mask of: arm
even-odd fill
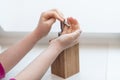
[[[19,60],[21,60],[27,53],[35,44],[41,37],[40,35],[40,37],[36,36],[36,34],[37,33],[33,32],[29,34],[20,41],[6,50],[6,51],[1,54],[0,55],[0,60],[3,65],[4,68],[6,72],[7,72],[19,62]]]
[[[50,30],[52,25],[55,21],[57,19],[61,21],[63,20],[63,19],[60,14],[59,14],[57,10],[49,10],[51,11],[43,12],[38,23],[38,25],[36,29],[25,37],[20,41],[6,50],[6,51],[1,54],[0,55],[0,61],[2,64],[5,70],[5,72],[7,72],[15,66],[24,56],[28,53],[38,40],[47,35]]]
[[[47,70],[48,68],[51,64],[56,58],[62,50],[57,44],[52,44],[54,45],[51,45],[41,54],[30,64],[29,64],[27,68],[26,68],[14,78],[16,78],[16,80],[40,80]],[[23,76],[25,77],[22,77]]]
[[[20,73],[15,77],[16,79],[17,80],[40,80],[43,76],[49,67],[53,62],[56,58],[61,52],[62,51],[65,49],[78,43],[79,39],[78,40],[80,33],[79,27],[78,25],[76,29],[75,27],[77,26],[73,26],[76,30],[69,34],[66,34],[65,32],[66,30],[65,28],[63,32],[65,33],[63,34],[63,35],[51,41],[49,47],[41,54],[30,64]],[[75,21],[74,18],[73,21]]]

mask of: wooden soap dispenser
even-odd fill
[[[71,47],[66,49],[62,52],[60,54],[56,59],[51,66],[51,73],[61,77],[63,78],[67,78],[79,72],[79,43]],[[62,22],[60,22],[61,28],[61,33],[59,33],[59,37],[60,36],[63,30],[63,27],[69,27],[69,23],[68,25],[66,21]]]

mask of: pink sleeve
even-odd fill
[[[0,64],[0,80],[5,77],[5,71],[1,63]],[[12,79],[8,79],[11,80],[17,80],[14,78],[10,78]]]
[[[4,78],[5,76],[5,71],[1,63],[0,64],[0,79]]]
[[[11,78],[8,80],[17,80],[15,78]]]

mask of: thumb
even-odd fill
[[[54,18],[52,18],[48,20],[47,22],[51,27],[52,25],[56,20],[55,18]]]

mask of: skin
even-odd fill
[[[77,20],[71,17],[70,17],[66,19],[68,19],[68,23],[72,26],[69,28],[67,28],[66,25],[63,29],[62,35],[59,37],[50,41],[50,43],[47,49],[35,59],[22,71],[17,75],[14,77],[18,80],[40,80],[43,76],[49,67],[56,58],[63,50],[76,44],[77,42],[78,44],[80,33],[80,29],[79,24]],[[56,20],[56,19],[60,21],[64,21],[64,18],[62,14],[58,10],[54,9],[42,13],[40,19],[38,23],[38,25],[34,31],[29,34],[17,43],[10,47],[5,51],[1,54],[0,55],[0,61],[2,64],[4,68],[6,73],[12,69],[24,56],[28,53],[39,40],[44,37],[48,34],[53,24]]]

